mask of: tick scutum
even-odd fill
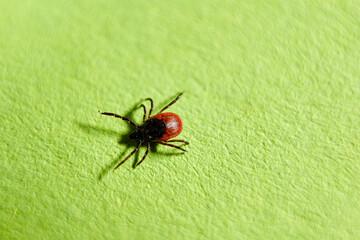
[[[144,124],[140,126],[137,130],[129,135],[129,138],[132,139],[144,141],[148,141],[160,139],[164,134],[166,131],[166,127],[165,123],[161,120],[157,119],[148,119]]]

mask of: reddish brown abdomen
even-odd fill
[[[180,134],[182,130],[182,122],[180,118],[177,114],[171,113],[161,113],[151,117],[150,119],[157,119],[161,120],[165,123],[166,127],[166,130],[162,137],[156,140],[157,141],[165,141],[169,139],[173,138]]]

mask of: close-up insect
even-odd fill
[[[148,117],[147,114],[146,108],[144,104],[139,105],[144,109],[143,122],[141,125],[136,124],[134,121],[126,117],[124,117],[114,113],[103,112],[98,111],[103,115],[112,116],[126,121],[132,126],[137,129],[129,135],[130,140],[131,139],[139,141],[135,149],[122,161],[113,169],[115,170],[120,166],[127,160],[135,153],[137,152],[142,144],[146,144],[147,148],[141,160],[137,163],[135,167],[136,167],[142,163],[146,157],[150,149],[150,143],[156,143],[175,148],[185,152],[188,151],[183,148],[169,143],[176,142],[180,142],[188,146],[189,142],[182,140],[169,140],[181,134],[182,128],[182,122],[180,118],[177,114],[168,112],[162,113],[172,105],[179,100],[183,93],[180,93],[175,99],[168,104],[154,116],[151,116],[153,109],[153,100],[150,98],[145,99],[149,101],[151,105]]]

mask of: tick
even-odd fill
[[[137,163],[135,167],[141,164],[145,159],[150,149],[150,143],[156,143],[175,148],[185,152],[188,151],[180,147],[170,143],[176,142],[180,142],[188,146],[189,142],[182,140],[169,140],[181,134],[182,128],[182,122],[180,118],[177,114],[169,112],[163,112],[167,109],[181,98],[182,94],[181,92],[176,98],[167,105],[154,116],[151,115],[153,110],[153,100],[150,98],[145,99],[149,101],[151,105],[148,117],[147,114],[146,108],[144,104],[139,105],[144,109],[143,122],[141,126],[137,124],[129,118],[118,115],[114,113],[104,112],[99,112],[103,115],[112,116],[127,121],[135,130],[129,136],[130,139],[137,140],[138,142],[135,149],[122,161],[113,169],[115,170],[120,166],[127,160],[135,153],[137,152],[142,144],[146,144],[147,148],[141,160]]]

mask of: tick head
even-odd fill
[[[129,138],[132,139],[136,140],[140,140],[144,139],[144,131],[141,129],[139,129],[135,131],[129,135]]]
[[[162,137],[166,130],[166,126],[164,122],[158,119],[149,119],[135,131],[129,135],[129,138],[132,139],[145,141],[156,140]]]

